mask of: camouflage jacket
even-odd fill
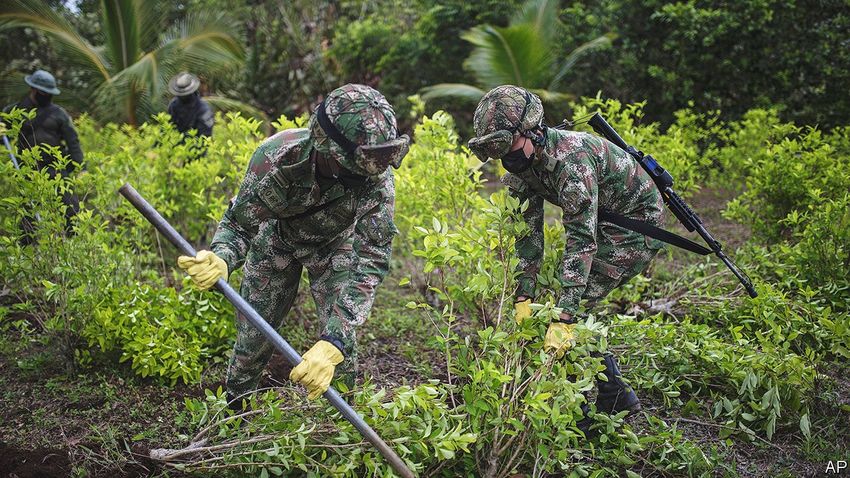
[[[338,183],[323,187],[316,180],[315,165],[310,156],[308,129],[291,129],[280,132],[264,141],[252,156],[238,194],[220,222],[211,246],[212,250],[227,263],[230,272],[243,265],[254,238],[263,223],[275,221],[278,237],[298,260],[318,253],[331,254],[349,241],[356,255],[349,282],[337,298],[333,316],[326,318],[325,332],[337,337],[339,331],[353,331],[352,326],[362,324],[369,314],[373,297],[371,293],[388,272],[392,238],[398,232],[393,222],[394,206],[394,178],[391,170],[370,179],[361,188],[347,189]],[[333,257],[334,264],[348,259],[340,258]]]
[[[586,133],[549,129],[546,135],[546,144],[530,168],[519,174],[508,173],[501,179],[515,197],[530,203],[523,216],[530,229],[529,234],[518,240],[516,245],[520,275],[517,296],[534,297],[536,279],[542,263],[544,242],[543,226],[544,216],[543,204],[545,200],[563,209],[563,223],[567,236],[562,265],[562,290],[558,306],[570,313],[576,312],[585,289],[592,262],[597,249],[597,223],[599,210],[607,210],[658,226],[662,225],[663,204],[661,194],[646,172],[625,152],[605,139]],[[662,243],[648,238],[651,247],[660,248]]]

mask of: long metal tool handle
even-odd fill
[[[2,140],[7,150],[13,164],[16,170],[21,170],[20,165],[16,158],[10,143],[7,136],[4,133],[2,136]],[[41,221],[40,213],[36,212],[35,217],[37,221]],[[33,204],[30,202],[30,207]]]
[[[20,167],[15,156],[12,148],[7,136],[4,134],[2,137],[3,142],[10,156],[12,162],[15,168],[16,169],[20,170]]]
[[[404,478],[416,477],[403,461],[351,407],[332,386],[322,395],[374,446],[389,463],[395,472]],[[225,279],[219,279],[215,286],[274,346],[285,358],[293,368],[302,361],[300,355],[255,311],[253,307],[232,288]],[[196,251],[128,182],[117,191],[128,200],[151,224],[185,255],[196,256]]]

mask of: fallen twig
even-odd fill
[[[743,431],[738,428],[720,424],[695,420],[691,419],[683,418],[674,418],[674,420],[686,422],[701,425],[727,429],[737,431]],[[785,449],[753,433],[748,433],[748,435],[754,437],[758,439],[764,443],[784,453],[785,453]]]

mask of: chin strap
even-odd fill
[[[340,132],[327,115],[325,107],[325,101],[323,100],[316,111],[317,119],[319,126],[328,137],[348,154],[352,154],[356,149],[358,145],[351,141]]]

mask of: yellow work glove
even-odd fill
[[[312,400],[320,396],[327,390],[334,375],[335,366],[342,362],[344,357],[338,348],[328,341],[320,340],[302,356],[303,360],[290,372],[290,380],[300,383],[308,389],[308,399]]]
[[[227,278],[228,274],[228,270],[226,262],[212,252],[207,250],[200,250],[195,257],[183,256],[178,256],[178,266],[189,274],[192,280],[197,287],[202,290],[206,290],[212,287],[219,278]]]
[[[515,302],[515,319],[517,323],[521,325],[523,321],[531,315],[531,308],[530,310],[531,299],[524,299],[526,300]]]
[[[561,358],[566,352],[575,345],[575,324],[570,324],[559,322],[552,322],[549,326],[544,341],[544,351],[549,352],[554,351],[557,358]]]

